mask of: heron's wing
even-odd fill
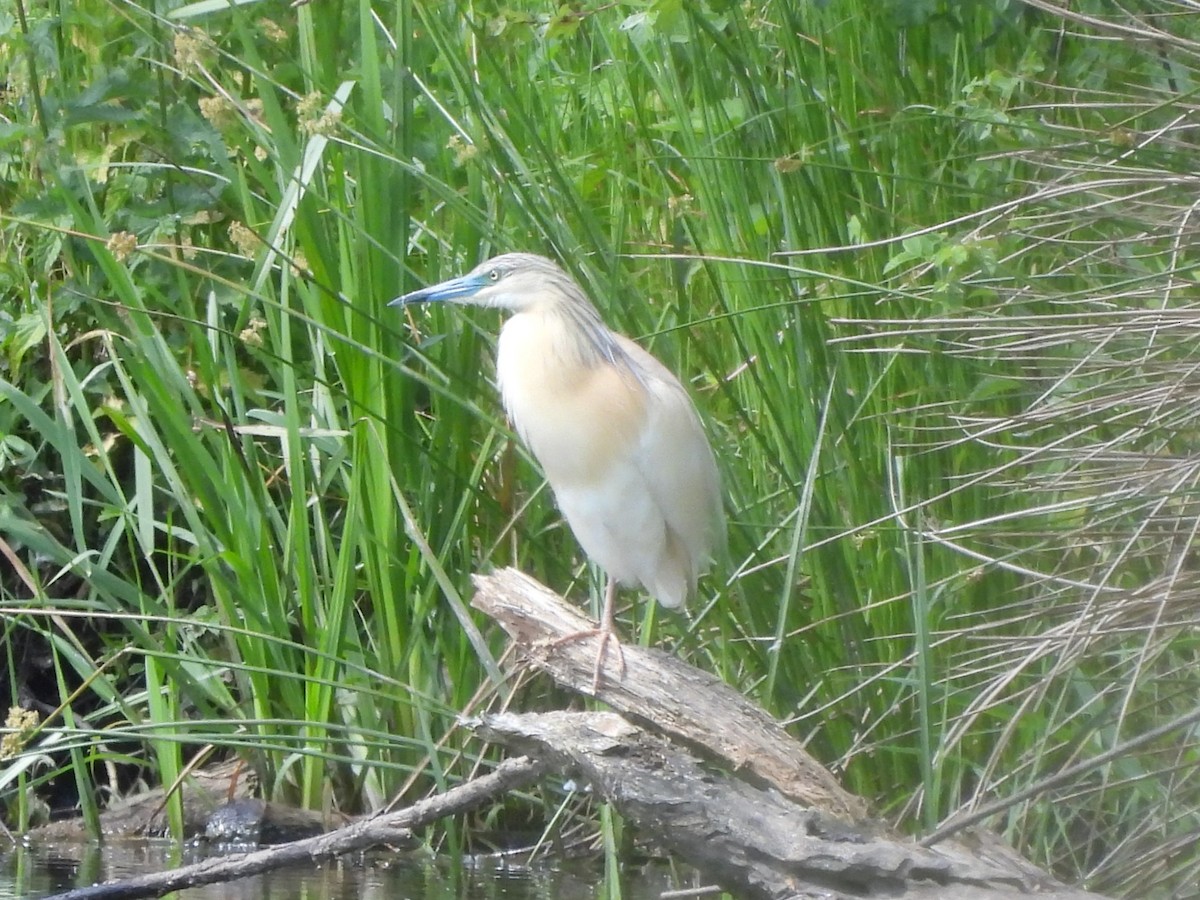
[[[724,521],[718,472],[712,451],[695,408],[686,390],[670,371],[649,353],[627,338],[617,335],[619,345],[628,356],[644,388],[650,395],[644,429],[634,451],[636,463],[644,476],[647,490],[661,511],[674,537],[681,542],[688,555],[689,580],[693,586],[698,573],[710,560],[724,539]]]

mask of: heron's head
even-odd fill
[[[577,285],[563,269],[547,258],[530,253],[508,253],[483,262],[467,274],[406,294],[391,301],[389,305],[406,305],[412,303],[444,301],[505,309],[514,313],[566,303],[588,302]]]

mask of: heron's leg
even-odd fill
[[[615,622],[617,583],[610,577],[607,582],[601,615],[601,630],[615,633]]]
[[[600,626],[598,630],[599,644],[594,670],[593,687],[594,692],[598,691],[602,678],[605,653],[610,639],[616,648],[620,667],[620,672],[622,679],[625,672],[625,663],[623,649],[616,633],[615,622],[617,583],[610,577],[607,584],[603,606]]]

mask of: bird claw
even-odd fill
[[[623,648],[620,641],[612,631],[600,629],[599,633],[600,641],[593,673],[593,694],[598,693],[602,680],[604,668],[604,656],[610,640],[616,648],[620,669],[619,680],[623,680],[626,670]]]
[[[623,648],[617,635],[611,629],[596,628],[572,633],[556,639],[549,644],[550,648],[556,648],[564,644],[592,637],[599,637],[599,644],[593,672],[593,680],[592,685],[593,693],[597,693],[603,680],[605,653],[611,641],[616,650],[619,663],[619,680],[623,680],[626,670]]]

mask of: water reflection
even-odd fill
[[[490,857],[472,859],[459,867],[419,852],[404,854],[379,851],[352,855],[316,865],[279,870],[232,882],[190,888],[171,895],[181,900],[404,900],[409,897],[424,900],[589,900],[599,894],[600,868],[597,864],[520,866]],[[0,900],[30,900],[112,879],[128,878],[200,861],[210,853],[205,847],[181,847],[169,841],[129,840],[96,845],[54,844],[0,848]],[[623,893],[633,900],[651,900],[664,891],[683,887],[677,874],[662,864],[652,864],[633,874]]]

